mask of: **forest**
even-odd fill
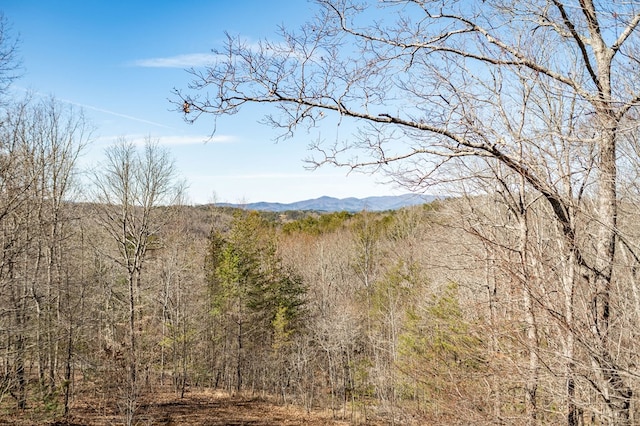
[[[640,11],[636,2],[576,0],[384,1],[316,0],[317,17],[296,30],[280,28],[281,40],[250,43],[230,33],[212,65],[190,72],[194,82],[173,92],[173,101],[187,123],[207,118],[222,120],[247,104],[276,106],[265,113],[264,122],[282,131],[282,139],[332,119],[355,126],[353,134],[311,143],[311,167],[333,166],[379,174],[417,193],[436,189],[447,196],[426,205],[385,212],[333,213],[301,212],[267,213],[184,202],[184,184],[169,151],[151,138],[142,147],[122,138],[106,149],[100,168],[80,170],[77,158],[91,139],[91,127],[81,112],[53,99],[9,99],[17,45],[0,33],[0,93],[3,99],[0,132],[0,420],[17,423],[87,424],[86,410],[110,424],[172,424],[170,417],[157,417],[149,399],[169,389],[176,401],[218,390],[241,406],[250,398],[260,398],[350,424],[543,425],[630,425],[640,423],[639,327],[640,321],[640,230],[638,223],[640,165],[638,64]]]
[[[567,392],[572,392],[570,402],[583,424],[602,424],[606,401],[591,375],[590,345],[582,325],[590,313],[591,294],[586,277],[576,276],[570,284],[562,274],[567,259],[558,256],[559,230],[545,223],[550,212],[541,199],[532,201],[525,217],[518,216],[509,193],[451,198],[397,211],[323,214],[311,212],[264,213],[209,205],[180,205],[180,184],[167,151],[152,142],[138,149],[122,139],[105,153],[109,161],[94,175],[95,203],[67,201],[78,188],[73,164],[82,139],[81,123],[53,101],[27,104],[5,127],[2,178],[1,334],[2,372],[0,403],[7,417],[25,412],[35,422],[74,417],[74,408],[90,396],[94,412],[120,423],[137,424],[145,418],[144,397],[169,387],[180,399],[199,389],[218,389],[233,395],[270,396],[280,404],[330,411],[332,417],[358,424],[528,424],[533,409],[539,424],[559,424],[567,417]],[[639,299],[636,259],[624,255],[616,265],[615,309],[611,321],[620,350],[616,355],[616,365],[635,366]],[[631,237],[638,232],[633,213],[638,206],[623,204],[620,227]],[[573,312],[575,326],[568,328],[567,313]],[[575,383],[567,388],[568,364]]]

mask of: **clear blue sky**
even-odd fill
[[[184,68],[202,66],[212,48],[219,47],[226,31],[254,40],[276,37],[278,24],[297,27],[314,14],[314,4],[303,0],[194,0],[187,1],[86,0],[1,0],[0,9],[21,39],[20,50],[26,74],[13,85],[16,96],[22,96],[27,89],[39,95],[53,95],[59,100],[83,107],[96,128],[95,139],[83,158],[82,165],[87,167],[99,161],[105,148],[121,136],[136,142],[150,136],[169,148],[189,186],[189,195],[191,203],[205,203],[214,200],[234,202],[278,201],[287,202],[327,195],[338,197],[399,194],[403,191],[378,184],[381,176],[348,175],[344,169],[324,168],[312,172],[305,170],[303,160],[308,154],[306,147],[313,136],[300,131],[293,139],[274,144],[275,131],[257,123],[265,111],[248,110],[239,115],[219,120],[215,138],[205,144],[213,128],[213,119],[203,116],[194,126],[185,123],[169,102],[172,88],[184,88],[190,79]],[[328,127],[320,132],[336,132]]]

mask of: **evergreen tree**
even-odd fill
[[[223,360],[219,368],[228,386],[239,392],[245,379],[250,378],[254,383],[259,377],[261,383],[273,382],[272,368],[264,363],[272,357],[274,351],[281,351],[300,324],[297,320],[302,310],[305,291],[301,279],[283,266],[278,254],[274,230],[255,212],[240,211],[234,217],[228,234],[224,238],[217,230],[211,233],[206,264],[211,299],[212,315],[217,319],[220,330],[218,337],[219,351]]]

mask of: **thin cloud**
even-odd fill
[[[211,64],[214,60],[216,56],[210,53],[198,53],[194,54],[190,54],[178,55],[170,57],[166,57],[142,59],[134,61],[132,65],[137,67],[158,68],[186,68],[204,66]]]
[[[236,137],[229,135],[216,135],[212,136],[163,136],[159,138],[160,143],[164,145],[187,145],[198,144],[215,143],[213,144],[222,143],[233,143],[237,141]]]
[[[209,143],[232,143],[236,141],[236,137],[229,135],[216,135],[212,136],[196,135],[168,135],[166,136],[151,136],[152,141],[157,141],[159,145],[170,146],[206,144]],[[143,145],[151,137],[148,135],[128,135],[124,136],[105,136],[98,138],[99,141],[110,142],[117,140],[123,137],[128,141],[136,145]]]
[[[263,180],[276,179],[327,179],[344,178],[344,175],[322,175],[309,173],[307,174],[296,174],[274,173],[266,173],[264,174],[250,174],[228,175],[214,175],[200,176],[201,178],[214,179],[222,179],[245,180],[252,180],[259,179]]]
[[[133,61],[129,65],[136,67],[153,68],[181,68],[179,69],[204,67],[213,64],[219,55],[212,53],[195,53],[191,54],[184,54],[166,57],[148,58]],[[292,51],[290,47],[283,43],[271,42],[266,40],[262,41],[253,41],[248,39],[243,41],[243,45],[249,50],[253,52],[261,52],[264,54],[270,54],[279,57],[284,55],[301,61],[309,58]]]

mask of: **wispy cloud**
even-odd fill
[[[229,135],[197,136],[199,135],[183,136],[177,135],[179,136],[163,136],[159,139],[162,144],[169,145],[187,145],[191,144],[218,143],[234,143],[238,140],[235,136]]]
[[[150,137],[152,141],[156,141],[161,145],[169,146],[192,145],[211,143],[233,143],[238,139],[231,135],[216,135],[212,136],[196,135],[170,135],[164,136],[136,135],[127,135],[125,136],[103,136],[97,139],[100,141],[110,143],[123,137],[128,141],[136,145],[143,145]]]
[[[200,53],[186,54],[164,57],[148,58],[136,60],[129,63],[130,66],[152,68],[182,68],[180,69],[202,67],[213,64],[219,55],[211,52],[209,53]],[[243,48],[253,52],[261,52],[262,54],[273,55],[277,57],[286,56],[292,59],[304,60],[308,57],[292,52],[291,48],[284,43],[280,43],[265,41],[255,41],[248,39],[242,42]],[[321,59],[320,57],[315,59]]]
[[[167,57],[142,59],[131,62],[131,65],[138,67],[161,68],[186,68],[204,66],[212,63],[217,55],[210,53],[196,53],[194,54],[186,54]]]
[[[339,179],[344,178],[344,175],[329,175],[325,174],[321,175],[312,173],[300,174],[272,173],[264,173],[262,174],[248,174],[226,175],[214,175],[200,176],[201,178],[214,179],[243,180],[257,180],[286,179]]]
[[[161,145],[168,145],[172,146],[201,144],[210,143],[233,143],[238,139],[231,135],[216,135],[212,136],[192,135],[167,135],[156,138]],[[136,144],[139,140],[143,141],[147,138],[136,138]]]

